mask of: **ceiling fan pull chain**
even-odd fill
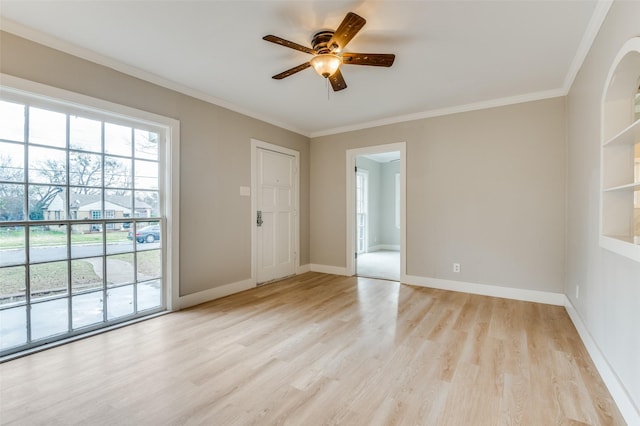
[[[325,78],[325,84],[327,92],[327,100],[330,101],[330,97],[329,82],[329,78]]]

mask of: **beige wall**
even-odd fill
[[[381,168],[382,175],[381,180],[381,186],[382,200],[381,205],[382,215],[380,228],[381,234],[381,241],[382,245],[400,246],[400,230],[396,226],[396,174],[400,172],[400,161],[394,161],[392,162],[383,164]]]
[[[600,118],[601,99],[607,74],[616,54],[624,43],[632,37],[640,35],[640,2],[615,1],[570,91],[568,98],[568,202],[567,277],[565,291],[601,351],[639,410],[640,402],[640,264],[599,247],[600,189]],[[575,297],[576,286],[580,286],[579,299]]]
[[[311,263],[339,267],[346,266],[346,150],[373,145],[403,142],[407,143],[407,274],[421,277],[438,278],[560,293],[563,287],[564,273],[565,185],[565,106],[563,97],[386,126],[311,139]],[[452,262],[461,262],[462,273],[452,273]]]
[[[141,80],[93,63],[57,51],[4,32],[0,32],[0,72],[173,118],[181,121],[180,194],[180,296],[251,278],[251,225],[250,198],[239,196],[239,186],[250,186],[250,139],[254,138],[300,151],[300,222],[300,264],[309,264],[309,138]]]

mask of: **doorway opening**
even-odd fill
[[[349,192],[347,206],[349,239],[347,268],[350,275],[401,281],[404,274],[403,262],[404,230],[404,143],[350,150],[347,152]]]

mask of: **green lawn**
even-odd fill
[[[66,245],[66,232],[63,230],[41,230],[37,228],[31,228],[30,239],[30,245],[34,247]],[[24,229],[15,230],[11,230],[4,228],[0,228],[0,249],[6,249],[21,248],[25,247]],[[101,232],[83,233],[74,233],[71,234],[71,244],[88,244],[93,243],[100,244],[103,240],[103,235]],[[116,232],[107,232],[107,242],[112,243],[112,242],[127,241],[127,232],[118,231]]]
[[[31,282],[31,292],[40,294],[66,292],[68,277],[67,261],[40,264],[32,265],[30,272]],[[0,268],[0,295],[8,295],[24,293],[26,287],[25,282],[25,266],[16,266],[12,267]],[[73,278],[73,285],[75,290],[87,287],[92,287],[102,280],[95,273],[92,265],[88,262],[80,260],[74,260],[72,264]]]
[[[68,277],[67,261],[59,261],[32,265],[30,271],[32,293],[38,293],[40,297],[57,293],[66,292]],[[0,297],[10,295],[24,294],[25,288],[25,266],[13,266],[0,268]],[[92,264],[84,260],[72,260],[72,283],[74,291],[85,288],[98,288],[102,286],[102,280],[95,272]],[[138,271],[143,274],[155,277],[162,273],[161,250],[149,250],[137,252],[138,266]],[[109,257],[133,264],[133,257],[130,252]]]

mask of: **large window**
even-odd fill
[[[117,323],[160,312],[167,307],[166,265],[167,199],[165,187],[167,128],[159,125],[10,90],[2,90],[0,101],[0,355],[6,355]]]

